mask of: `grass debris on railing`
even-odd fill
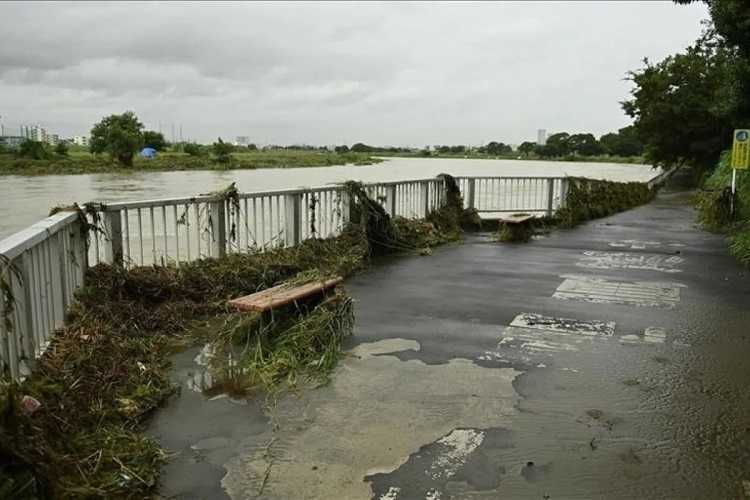
[[[646,203],[652,200],[656,194],[656,189],[649,188],[647,184],[638,182],[618,182],[580,178],[569,178],[569,191],[563,207],[559,209],[556,215],[557,223],[562,227],[573,227],[589,220],[608,216]]]
[[[169,357],[177,348],[194,343],[201,328],[208,322],[220,321],[224,326],[212,330],[221,346],[249,347],[237,351],[238,389],[271,391],[292,386],[300,379],[324,382],[337,362],[343,337],[352,328],[351,301],[339,293],[307,308],[277,315],[260,330],[252,317],[241,317],[227,309],[226,300],[258,291],[288,280],[334,275],[349,276],[366,266],[372,255],[419,250],[461,236],[456,223],[463,209],[454,202],[430,215],[427,222],[392,219],[355,183],[347,187],[355,196],[353,211],[360,215],[338,237],[327,239],[309,238],[296,247],[273,249],[262,253],[232,254],[220,259],[206,259],[174,266],[137,267],[129,269],[101,264],[90,269],[62,330],[58,331],[26,381],[0,385],[1,416],[0,451],[5,460],[0,465],[0,492],[11,492],[8,497],[123,497],[142,498],[153,493],[165,455],[156,442],[143,436],[142,426],[147,416],[175,390],[169,379]],[[21,399],[38,401],[41,405],[32,412],[24,410]]]

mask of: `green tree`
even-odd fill
[[[670,56],[655,65],[644,59],[645,68],[630,73],[630,78],[635,87],[631,92],[632,98],[622,103],[624,111],[633,118],[637,137],[646,145],[645,154],[652,162],[662,165],[688,164],[701,170],[710,168],[717,160],[721,151],[726,148],[731,137],[732,122],[729,118],[732,112],[727,106],[724,88],[733,56],[720,47],[700,42],[683,53]]]
[[[349,147],[345,145],[340,145],[342,146],[336,146],[334,149],[335,152],[339,154],[349,153]]]
[[[167,143],[162,133],[154,131],[143,131],[143,145],[154,149],[158,151],[164,151],[167,147]]]
[[[66,142],[64,141],[60,141],[56,144],[55,149],[55,153],[61,156],[67,156],[69,148]]]
[[[581,133],[577,134],[574,134],[569,137],[567,141],[567,146],[570,152],[583,156],[595,156],[601,154],[603,150],[596,138],[591,133]]]
[[[247,145],[247,149],[250,151],[257,151],[258,149],[257,145],[253,143],[251,143]]]
[[[373,147],[360,142],[361,143],[355,143],[351,148],[352,153],[353,152],[364,153],[374,152],[374,148]]]
[[[212,151],[215,156],[216,160],[221,163],[228,163],[231,159],[231,154],[234,149],[233,144],[225,142],[219,137],[217,142],[213,143],[212,147]]]
[[[512,152],[512,147],[501,142],[492,141],[484,147],[479,149],[490,155],[500,155],[510,153]]]
[[[133,112],[129,111],[119,115],[111,115],[103,119],[92,128],[90,142],[90,151],[95,154],[108,153],[113,159],[117,159],[120,163],[126,166],[132,166],[134,154],[141,148],[143,143],[142,124]]]
[[[537,145],[536,150],[539,155],[546,158],[564,156],[571,153],[569,142],[570,136],[567,132],[561,132],[553,134],[547,138],[546,144],[542,146]]]
[[[522,154],[526,156],[527,156],[531,153],[536,149],[536,144],[535,142],[525,141],[518,146],[518,151]]]

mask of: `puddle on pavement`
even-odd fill
[[[268,411],[273,424],[261,435],[243,439],[242,452],[226,465],[228,472],[222,483],[233,498],[260,496],[264,498],[372,498],[372,490],[363,477],[394,471],[409,461],[409,457],[423,445],[444,439],[434,447],[443,451],[454,450],[453,454],[441,455],[445,461],[438,463],[437,475],[471,456],[467,451],[478,446],[479,434],[464,433],[452,434],[455,429],[491,429],[504,427],[515,412],[516,395],[511,382],[520,373],[511,368],[485,368],[465,359],[452,359],[446,363],[433,365],[414,359],[404,362],[392,354],[404,351],[419,351],[420,343],[404,339],[387,339],[356,346],[341,362],[328,386],[281,399]],[[481,437],[482,446],[492,445],[495,434]],[[397,492],[384,489],[385,498],[397,498]]]

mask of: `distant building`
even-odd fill
[[[89,140],[88,136],[74,136],[72,139],[73,144],[77,145],[78,146],[83,146],[85,147],[89,145]]]
[[[40,142],[48,142],[49,140],[48,135],[46,129],[37,124],[32,126],[25,126],[21,127],[22,135],[26,138],[33,141]]]
[[[0,145],[1,145],[9,149],[15,149],[19,147],[27,138],[23,136],[0,136]]]
[[[237,136],[236,138],[235,145],[238,146],[248,146],[250,143],[250,138],[247,136]]]
[[[57,145],[60,141],[59,135],[57,134],[48,134],[47,137],[47,143],[53,146]]]
[[[538,145],[544,145],[546,144],[547,136],[546,129],[538,129],[537,136],[537,141],[536,141]]]

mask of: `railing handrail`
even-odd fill
[[[43,241],[66,227],[73,222],[78,219],[78,213],[71,211],[63,211],[48,217],[24,229],[15,233],[4,239],[0,240],[0,256],[10,260],[15,259],[28,249]]]

